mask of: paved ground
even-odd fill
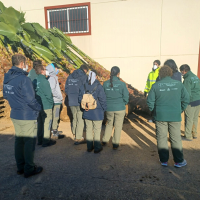
[[[196,140],[189,142],[183,141],[184,152],[185,158],[189,164],[186,167],[178,169],[173,167],[173,160],[170,153],[169,167],[164,167],[160,166],[156,144],[154,124],[148,123],[145,118],[131,114],[124,124],[121,140],[121,145],[118,151],[112,150],[111,144],[103,149],[103,151],[99,154],[90,153],[86,152],[86,145],[74,146],[70,129],[70,123],[61,122],[59,129],[64,131],[66,138],[58,141],[56,145],[46,148],[36,146],[35,159],[36,164],[44,167],[44,171],[39,175],[26,179],[22,176],[16,175],[16,166],[14,158],[14,130],[10,121],[0,120],[0,200],[36,200],[43,199],[45,200],[58,199],[93,200],[100,199],[112,200],[116,199],[161,200],[169,199],[176,200],[200,200],[200,137]],[[103,127],[102,133],[105,131]],[[200,124],[199,129],[200,134]]]

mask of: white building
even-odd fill
[[[121,76],[124,80],[140,90],[144,90],[146,80],[155,59],[160,59],[162,65],[166,59],[170,58],[174,59],[179,67],[183,64],[188,64],[194,73],[198,72],[199,49],[200,23],[200,0],[92,0],[86,4],[84,0],[59,0],[55,1],[51,0],[38,0],[30,1],[20,0],[16,1],[10,0],[2,0],[6,7],[12,6],[16,9],[26,12],[26,22],[37,22],[45,27],[52,26],[59,22],[59,26],[65,30],[70,29],[73,34],[71,38],[74,44],[95,60],[109,70],[113,66],[119,66],[121,70]],[[78,15],[78,11],[83,12],[82,16],[87,16],[87,20],[82,20],[82,22],[87,24],[82,25],[82,33],[78,33],[69,22],[65,22],[63,17],[58,18],[58,13],[69,18],[73,13]],[[73,20],[78,20],[75,16]],[[199,66],[199,76],[200,74],[200,64]],[[74,7],[77,11],[73,11]]]

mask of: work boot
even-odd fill
[[[24,173],[24,177],[27,178],[31,176],[36,175],[42,172],[43,170],[44,169],[40,166],[36,167],[38,166],[35,166],[33,171],[28,173]]]

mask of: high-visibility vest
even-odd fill
[[[156,80],[159,75],[159,73],[160,67],[158,68],[154,71],[153,70],[149,73],[145,88],[144,92],[148,92],[147,93],[151,90],[152,85],[156,82]]]

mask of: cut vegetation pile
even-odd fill
[[[24,54],[27,58],[27,63],[29,67],[29,72],[32,67],[32,61],[38,59],[42,60],[43,64],[47,65],[53,62],[57,63],[60,68],[62,69],[58,75],[59,77],[59,81],[61,84],[61,89],[63,93],[63,97],[65,98],[64,88],[66,80],[69,74],[80,67],[83,64],[87,64],[90,69],[96,69],[98,77],[97,75],[98,80],[102,83],[110,78],[110,72],[98,63],[96,62],[75,46],[72,42],[69,36],[63,34],[60,30],[55,27],[47,30],[43,28],[40,24],[36,23],[26,23],[24,17],[25,13],[17,11],[12,7],[6,8],[1,1],[0,4],[0,117],[9,117],[10,109],[7,101],[3,99],[3,93],[2,95],[4,74],[12,67],[11,60],[12,55],[19,53]],[[134,88],[130,85],[127,84],[128,89],[130,94],[130,101],[127,107],[127,114],[136,109],[141,110],[145,112],[149,112],[146,104],[146,100],[143,96],[143,93]],[[65,121],[69,120],[66,106],[63,102],[63,108],[61,114],[61,120]]]

